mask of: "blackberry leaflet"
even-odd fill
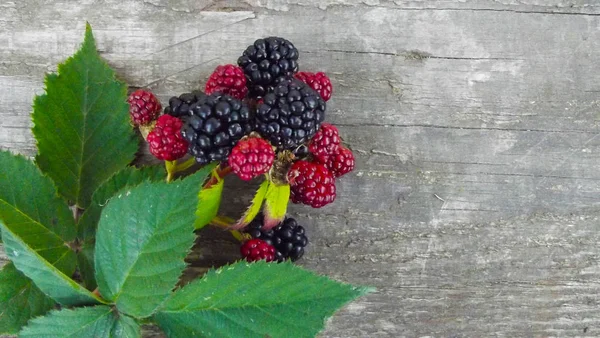
[[[281,149],[289,149],[294,148],[310,140],[318,130],[325,117],[326,102],[314,90],[304,83],[295,79],[288,79],[278,84],[271,92],[264,96],[262,102],[258,105],[256,113],[256,131],[273,145]]]
[[[248,46],[238,60],[238,65],[244,70],[251,96],[256,97],[262,97],[276,85],[282,78],[289,77],[298,72],[298,60],[299,52],[291,42],[283,38],[277,37],[269,37],[256,40],[253,45]]]
[[[250,108],[243,102],[228,95],[217,92],[210,95],[198,91],[190,93],[183,94],[177,98],[171,98],[168,113],[175,116],[180,116],[184,122],[181,134],[189,143],[188,153],[195,157],[198,163],[203,164],[215,161],[223,161],[227,160],[233,146],[245,135],[252,131],[252,122]]]
[[[260,239],[276,248],[275,261],[282,262],[289,258],[292,262],[301,258],[304,253],[304,249],[308,244],[308,239],[306,236],[304,227],[298,224],[294,218],[288,217],[281,223],[273,229],[267,230],[261,230],[264,216],[260,213],[249,225],[246,231],[255,239]]]

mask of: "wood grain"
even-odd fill
[[[316,211],[295,205],[290,210],[308,225],[312,242],[304,266],[343,281],[377,286],[379,291],[350,305],[329,321],[323,337],[486,337],[600,336],[600,319],[598,312],[600,183],[599,133],[600,57],[600,3],[588,0],[467,0],[463,1],[307,0],[265,0],[229,1],[153,0],[87,1],[76,4],[65,1],[24,0],[0,2],[0,147],[29,155],[35,154],[35,143],[29,130],[32,97],[43,90],[43,76],[76,49],[81,40],[86,19],[92,24],[102,54],[131,87],[151,87],[165,103],[170,96],[200,87],[217,64],[234,62],[241,51],[256,38],[273,34],[287,37],[299,47],[303,70],[322,70],[331,74],[335,91],[326,118],[337,125],[357,156],[357,170],[338,181],[338,198],[335,204]],[[236,248],[230,239],[214,233],[206,236],[189,273],[236,258]],[[236,196],[227,212],[238,213],[248,196]],[[231,190],[242,184],[231,182]]]

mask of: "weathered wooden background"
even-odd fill
[[[130,86],[150,87],[165,101],[172,95],[200,87],[216,65],[234,62],[240,52],[256,38],[272,35],[287,37],[301,50],[301,69],[326,71],[332,78],[335,90],[326,119],[336,124],[357,155],[357,170],[339,181],[337,203],[319,210],[296,206],[291,209],[308,226],[312,242],[303,266],[343,281],[376,286],[378,291],[346,307],[329,322],[322,337],[489,337],[600,336],[600,136],[600,3],[596,0],[481,0],[444,1],[366,0],[243,0],[223,1],[195,0],[116,0],[104,1],[0,0],[0,146],[29,155],[36,153],[29,120],[33,95],[43,91],[43,76],[79,47],[86,19],[92,24],[102,54]],[[216,264],[235,257],[235,245],[225,237],[204,242],[198,258]]]

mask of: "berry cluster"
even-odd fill
[[[129,100],[132,124],[139,127],[149,144],[150,152],[160,160],[175,161],[187,154],[201,165],[211,162],[218,162],[245,181],[264,175],[274,186],[290,185],[290,201],[319,208],[333,202],[336,196],[335,180],[354,169],[355,161],[352,151],[343,145],[338,130],[334,125],[324,122],[326,114],[326,102],[332,97],[332,83],[324,72],[299,72],[299,51],[290,41],[279,37],[268,37],[256,41],[245,49],[236,64],[219,65],[209,77],[202,92],[198,90],[171,97],[161,117],[161,104],[153,94],[145,90],[138,90],[132,93]],[[243,256],[250,261],[260,259],[280,261],[287,259],[296,260],[302,256],[307,242],[303,227],[297,225],[294,219],[288,218],[273,229],[261,228],[264,216],[259,216],[249,226],[249,233],[254,239],[245,242],[241,249]]]

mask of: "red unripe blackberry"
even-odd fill
[[[135,126],[144,126],[150,124],[158,118],[162,108],[160,102],[153,93],[143,89],[139,89],[130,94],[127,101],[128,101],[130,107],[129,111],[132,122]]]
[[[340,147],[339,151],[335,154],[329,157],[327,161],[324,164],[332,173],[336,178],[342,176],[347,173],[351,172],[355,166],[355,159],[353,154],[350,149],[344,147]]]
[[[229,158],[229,164],[233,171],[243,180],[248,181],[257,176],[267,173],[273,164],[275,157],[275,153],[272,146],[265,140],[259,137],[249,137],[238,142],[233,148]]]
[[[334,176],[324,165],[303,160],[294,163],[288,172],[287,176],[291,189],[291,198],[292,202],[306,204],[316,208],[322,207],[334,201],[336,196],[336,190]]]
[[[264,260],[271,263],[275,258],[275,248],[271,245],[260,239],[252,239],[243,243],[240,249],[241,255],[249,262]]]
[[[326,101],[330,100],[332,93],[332,86],[331,81],[325,73],[321,72],[316,73],[306,72],[298,72],[295,77],[306,83],[313,89]]]
[[[312,139],[309,143],[309,150],[315,157],[318,161],[322,163],[326,163],[329,157],[339,151],[341,139],[340,138],[338,129],[334,125],[327,123],[323,123],[320,128]]]
[[[188,147],[188,142],[184,140],[181,134],[181,131],[183,123],[179,119],[169,115],[163,115],[158,118],[156,125],[152,131],[148,134],[147,141],[149,145],[150,152],[158,159],[168,161],[173,161],[182,157],[186,154]]]
[[[248,88],[246,86],[246,78],[243,71],[240,67],[229,64],[227,65],[219,65],[210,76],[205,87],[205,93],[209,95],[215,92],[220,92],[224,94],[227,94],[237,99],[241,100],[245,98],[248,92]]]

